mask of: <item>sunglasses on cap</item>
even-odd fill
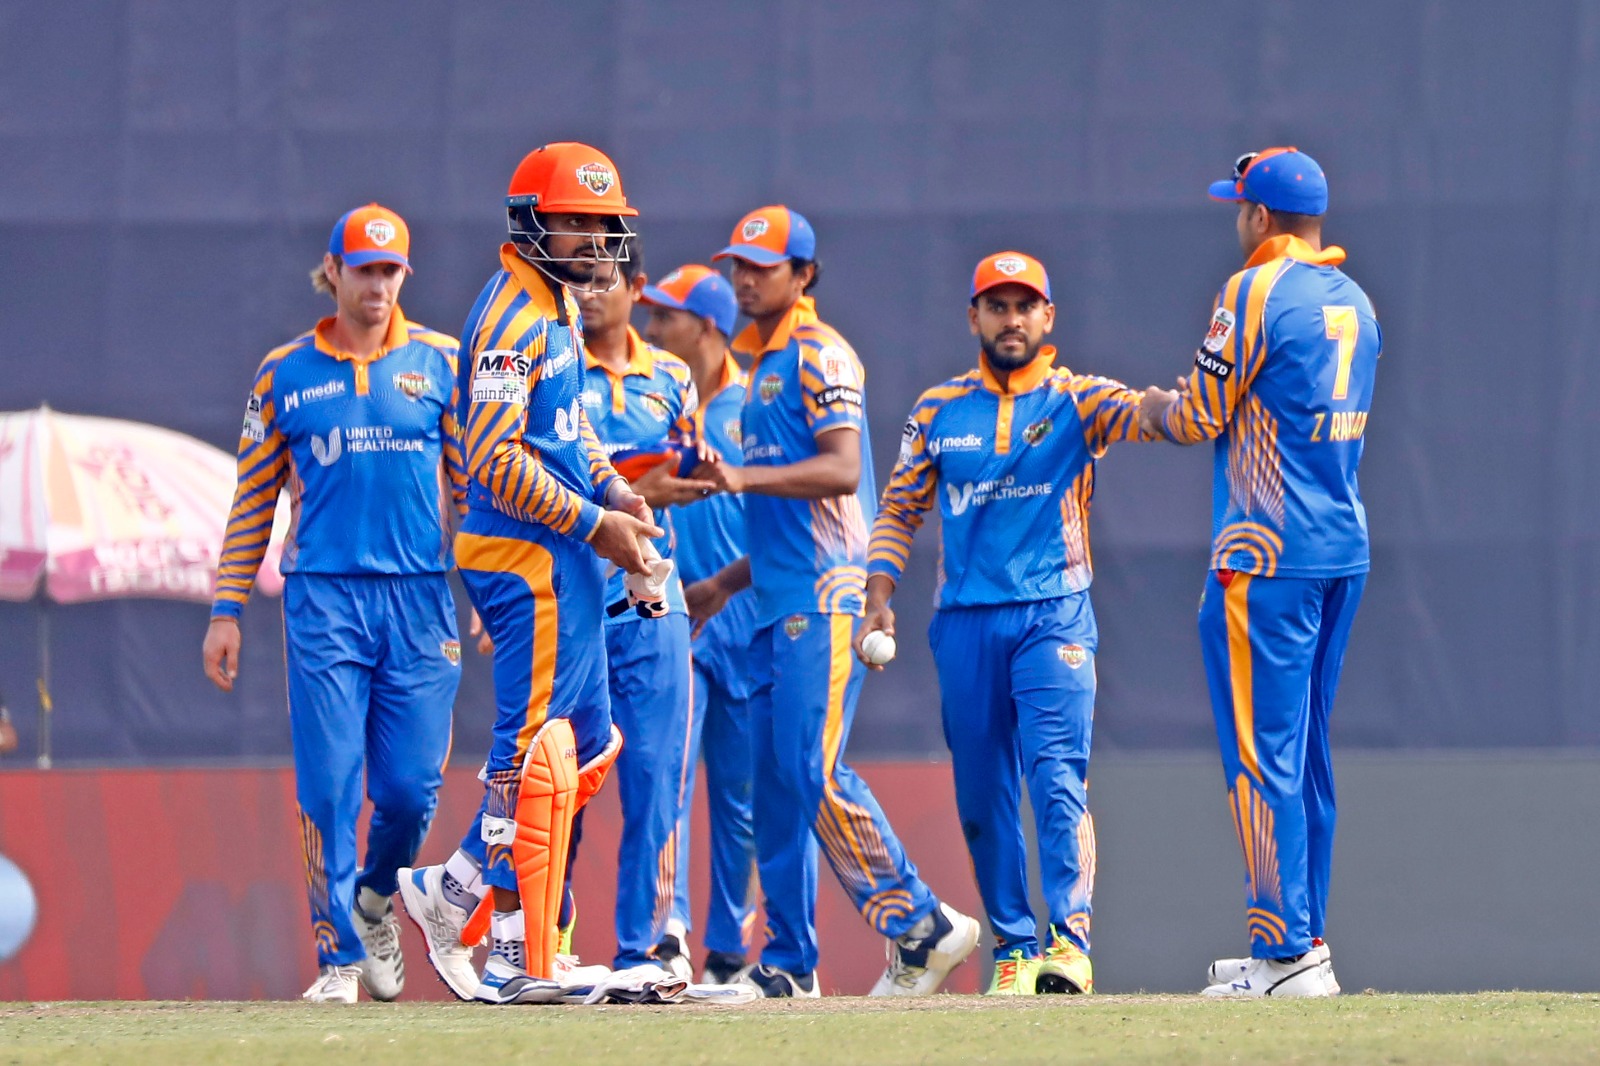
[[[1260,156],[1260,151],[1251,151],[1241,155],[1234,161],[1232,178],[1236,181],[1242,181],[1251,164]]]

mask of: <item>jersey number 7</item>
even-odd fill
[[[1323,306],[1326,336],[1337,343],[1337,362],[1332,394],[1332,400],[1345,400],[1348,394],[1351,366],[1356,347],[1360,324],[1355,306],[1346,305]]]

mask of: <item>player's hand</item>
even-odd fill
[[[1161,430],[1161,425],[1168,410],[1178,399],[1178,391],[1166,390],[1151,385],[1144,392],[1140,403],[1139,416],[1141,428],[1148,434],[1160,437],[1164,435]],[[1186,380],[1180,376],[1177,383],[1182,387]]]
[[[714,575],[688,585],[684,591],[686,607],[693,623],[691,638],[697,638],[709,620],[724,608],[731,594]]]
[[[477,611],[473,608],[470,618],[468,632],[469,637],[478,637],[476,647],[479,654],[484,655],[492,655],[494,651],[494,644],[492,639],[488,634]]]
[[[205,675],[223,692],[232,692],[237,674],[241,642],[240,627],[236,620],[229,617],[216,617],[211,620],[203,644],[203,659]]]
[[[865,655],[862,645],[867,635],[874,631],[881,631],[892,638],[895,634],[895,614],[886,598],[879,597],[869,588],[864,617],[853,642],[853,647],[857,658],[871,670],[882,671],[885,665],[871,663]]]
[[[744,468],[719,459],[713,462],[703,462],[691,473],[694,479],[712,483],[715,491],[737,494],[745,490],[746,482]]]
[[[599,556],[625,572],[643,575],[649,572],[640,541],[660,537],[665,533],[651,521],[641,519],[632,513],[619,509],[606,511],[588,543]],[[645,514],[649,514],[648,505],[640,498],[635,496]]]
[[[654,518],[648,502],[634,490],[627,480],[620,478],[612,482],[607,492],[605,505],[608,510],[617,511],[630,515],[645,523],[653,526]]]
[[[711,481],[676,477],[672,472],[676,461],[668,458],[639,477],[632,484],[632,489],[645,500],[650,507],[657,508],[691,503],[709,496],[718,490],[718,485]]]

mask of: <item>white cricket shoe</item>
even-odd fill
[[[399,922],[390,898],[381,896],[363,887],[352,909],[352,921],[368,955],[360,965],[360,985],[373,1000],[392,1001],[400,995],[405,983],[404,963],[401,951]],[[376,909],[380,917],[369,916]]]
[[[359,965],[347,965],[327,965],[322,967],[318,978],[302,995],[303,1000],[313,1003],[355,1004],[358,998],[358,988],[361,970]]]
[[[472,949],[460,943],[460,934],[469,917],[468,912],[445,898],[442,891],[443,866],[436,865],[417,869],[403,868],[399,870],[399,892],[407,913],[424,937],[428,947],[428,957],[442,982],[461,1000],[473,1000],[477,996],[479,979],[472,962]]]
[[[1267,959],[1252,959],[1240,972],[1206,987],[1201,994],[1213,998],[1319,998],[1333,995],[1324,976],[1325,963],[1311,952],[1292,962],[1283,962]]]
[[[1208,985],[1232,983],[1233,978],[1241,974],[1255,960],[1247,958],[1226,958],[1215,960],[1208,968],[1207,977]],[[1339,996],[1342,990],[1337,981],[1331,963],[1331,951],[1326,941],[1316,937],[1313,941],[1313,946],[1307,957],[1316,957],[1321,964],[1324,981],[1328,988],[1328,995]]]
[[[981,928],[976,920],[942,903],[930,916],[932,928],[919,936],[908,933],[887,943],[888,966],[870,992],[871,996],[907,996],[928,995],[936,991],[949,972],[966,959],[977,946]]]
[[[497,952],[491,952],[474,996],[478,1001],[501,1005],[557,1002],[563,994],[563,987],[556,981],[533,977]]]

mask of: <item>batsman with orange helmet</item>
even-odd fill
[[[374,999],[395,999],[405,979],[392,900],[398,870],[413,861],[433,816],[449,744],[460,657],[454,605],[444,576],[452,566],[452,517],[466,490],[457,430],[457,340],[406,320],[396,300],[410,267],[407,223],[389,209],[371,203],[341,217],[313,277],[314,287],[335,299],[337,314],[264,358],[250,393],[238,453],[238,486],[227,524],[204,655],[206,673],[224,692],[232,689],[240,647],[238,618],[265,555],[281,488],[289,491],[294,530],[283,555],[285,643],[298,810],[312,923],[321,975],[303,997],[314,1002],[355,1002],[358,982]],[[373,806],[363,870],[355,869],[363,773]]]
[[[612,160],[588,145],[562,141],[528,153],[511,179],[506,202],[510,240],[500,248],[501,270],[491,277],[466,320],[460,391],[469,489],[467,514],[455,545],[463,583],[493,642],[496,719],[481,812],[457,851],[444,865],[401,872],[405,907],[428,941],[430,959],[455,995],[496,1003],[538,1002],[553,995],[558,928],[573,815],[599,789],[622,741],[611,720],[602,625],[605,561],[639,576],[648,572],[643,542],[660,535],[647,506],[613,470],[582,408],[583,352],[570,288],[596,288],[599,266],[627,256],[632,235],[624,219],[635,216]],[[491,952],[480,980],[462,932],[485,894],[492,894]]]
[[[1368,296],[1339,268],[1345,250],[1322,245],[1321,224],[1329,202],[1326,175],[1314,159],[1293,147],[1249,153],[1236,162],[1233,176],[1210,185],[1212,198],[1238,204],[1235,225],[1246,266],[1223,286],[1190,372],[1175,391],[1148,389],[1144,415],[1151,430],[1180,445],[1215,439],[1213,546],[1198,623],[1233,819],[1246,863],[1247,922],[1252,957],[1215,961],[1203,994],[1219,997],[1318,997],[1339,993],[1324,936],[1336,808],[1328,726],[1349,635],[1370,567],[1366,516],[1356,477],[1383,339]]]
[[[939,675],[944,733],[950,749],[961,824],[996,944],[990,994],[1089,993],[1094,988],[1089,935],[1095,863],[1094,824],[1087,810],[1087,777],[1096,682],[1097,627],[1088,590],[1092,577],[1087,524],[1097,460],[1112,442],[1141,439],[1138,414],[1142,393],[1111,379],[1078,374],[1055,364],[1056,348],[1042,343],[1056,322],[1049,278],[1038,260],[1010,250],[984,258],[974,271],[968,319],[981,347],[978,367],[922,393],[904,427],[900,454],[874,525],[868,556],[867,607],[857,644],[871,631],[895,632],[889,599],[909,558],[913,536],[928,511],[937,507],[941,520],[940,580],[930,638]],[[1025,777],[1036,823],[1050,937],[1041,945],[1028,887],[1027,850],[1020,819],[1020,786]],[[1002,545],[1026,545],[1025,552],[996,551]]]
[[[838,332],[820,320],[809,292],[817,277],[815,234],[806,218],[782,205],[753,210],[735,226],[730,244],[714,257],[733,259],[731,277],[740,308],[753,322],[733,343],[753,358],[741,426],[744,466],[722,461],[701,468],[726,492],[744,493],[749,555],[688,590],[691,612],[706,620],[753,580],[758,620],[751,651],[754,807],[758,861],[768,920],[768,943],[744,979],[767,997],[816,996],[816,842],[863,917],[888,940],[889,967],[873,988],[874,995],[930,994],[977,945],[978,922],[940,902],[917,873],[867,785],[843,760],[864,670],[850,650],[865,600],[867,523],[874,503],[861,362]]]

